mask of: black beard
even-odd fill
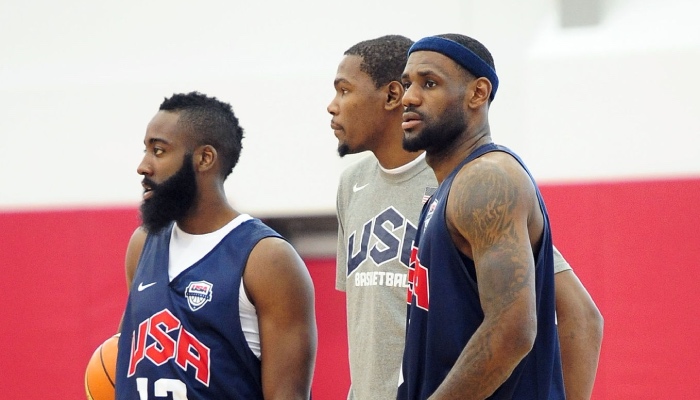
[[[192,154],[185,154],[182,167],[172,176],[160,184],[157,184],[145,176],[143,182],[151,188],[152,193],[151,197],[141,203],[140,209],[142,224],[148,232],[155,233],[170,225],[172,221],[178,220],[185,216],[194,204],[197,193],[196,181],[194,168],[192,164],[193,158]]]
[[[414,152],[422,150],[432,153],[440,153],[454,144],[454,140],[467,129],[467,123],[461,109],[457,107],[450,107],[441,115],[437,118],[437,122],[427,118],[421,113],[409,106],[405,111],[416,113],[421,116],[424,125],[423,130],[413,137],[407,138],[405,134],[402,143],[403,148],[407,151]]]
[[[350,154],[350,150],[348,145],[346,144],[340,144],[337,149],[337,151],[339,155],[341,158],[347,155],[348,154]]]

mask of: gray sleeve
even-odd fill
[[[559,273],[568,270],[572,270],[572,268],[569,263],[565,260],[563,256],[555,246],[553,246],[554,260],[554,274]]]
[[[342,176],[337,191],[336,206],[336,210],[338,222],[337,250],[336,253],[336,277],[335,288],[340,291],[346,291],[346,273],[347,255],[345,249],[345,245],[343,221],[343,217],[345,209],[342,199],[343,180]]]

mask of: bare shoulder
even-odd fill
[[[470,190],[474,195],[473,199],[479,199],[481,195],[485,195],[489,198],[494,195],[502,195],[504,191],[516,191],[522,193],[528,197],[534,195],[534,186],[526,171],[515,158],[505,152],[495,151],[483,155],[467,164],[460,170],[455,178],[453,188],[456,183],[457,187],[466,185],[483,190],[476,191]]]
[[[282,295],[289,292],[304,291],[312,292],[311,278],[304,262],[290,243],[283,239],[275,237],[269,237],[261,240],[252,250],[246,265],[244,276],[245,286],[255,303],[259,303],[267,293]]]
[[[489,246],[503,233],[512,229],[515,223],[526,222],[536,200],[534,186],[527,173],[513,157],[504,152],[491,152],[480,157],[464,166],[456,175],[451,188],[447,206],[447,219],[471,244]]]
[[[264,273],[265,271],[274,272],[283,272],[283,270],[301,268],[306,269],[304,263],[299,255],[289,242],[278,237],[268,237],[259,241],[257,245],[252,249],[246,268],[247,269],[251,267],[257,272]]]
[[[133,233],[129,241],[126,252],[125,263],[125,268],[127,284],[127,290],[131,287],[132,282],[147,236],[147,232],[142,227],[138,227]]]

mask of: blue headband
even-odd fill
[[[439,37],[434,36],[421,39],[413,44],[408,51],[409,56],[412,52],[419,51],[432,51],[440,53],[448,57],[464,68],[478,78],[483,77],[487,78],[492,84],[492,89],[490,99],[491,101],[495,96],[499,83],[495,70],[476,54],[464,46],[454,41]]]

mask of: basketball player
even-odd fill
[[[233,210],[226,198],[223,185],[239,158],[243,131],[229,104],[196,92],[176,94],[164,101],[147,127],[145,138],[145,154],[137,171],[143,178],[144,195],[141,210],[143,226],[134,232],[127,249],[126,272],[130,292],[122,324],[117,364],[116,395],[117,400],[169,398],[182,399],[308,399],[316,353],[317,336],[312,282],[303,262],[288,242],[259,220]]]
[[[327,108],[333,117],[331,125],[339,141],[338,151],[341,156],[369,150],[377,157],[368,156],[346,170],[342,175],[338,190],[338,217],[339,227],[336,289],[346,292],[351,384],[348,399],[395,398],[405,335],[407,273],[411,248],[422,203],[437,185],[434,173],[426,164],[424,152],[407,152],[402,147],[403,131],[401,127],[403,86],[399,82],[412,41],[402,36],[391,35],[358,43],[347,50],[338,68],[335,82],[336,96]],[[567,390],[588,392],[590,396],[596,371],[601,339],[602,319],[595,305],[568,264],[555,249],[559,335],[567,338],[568,347],[563,346],[565,360],[571,360],[571,369],[567,371]]]
[[[398,399],[565,399],[555,316],[555,298],[551,234],[546,209],[537,187],[522,161],[509,150],[492,142],[488,120],[488,110],[498,88],[498,80],[491,55],[481,43],[464,35],[449,34],[421,39],[411,47],[402,79],[406,92],[403,97],[404,148],[410,151],[425,150],[427,162],[435,173],[440,186],[421,213],[411,265],[409,282],[410,302],[405,350]]]

